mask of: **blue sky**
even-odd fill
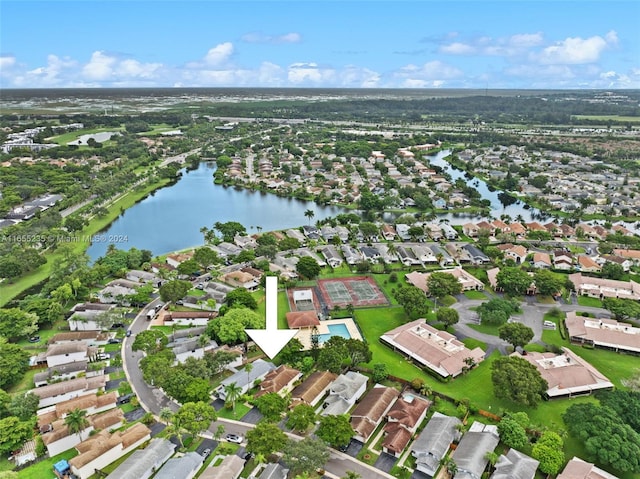
[[[255,1],[97,1],[0,1],[0,86],[4,88],[88,87],[233,87],[481,88],[640,88],[640,1],[442,1]]]

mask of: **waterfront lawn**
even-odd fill
[[[75,235],[80,239],[85,239],[96,234],[104,229],[120,215],[122,211],[130,207],[153,191],[169,183],[169,179],[163,178],[140,189],[136,188],[119,196],[117,200],[107,207],[108,214],[101,218],[94,217],[84,229]],[[13,283],[3,283],[0,298],[0,308],[12,299],[29,288],[47,279],[53,271],[53,266],[57,260],[63,260],[63,252],[45,252],[46,263],[30,273],[19,278]],[[82,253],[90,246],[89,240],[69,243],[72,247],[73,253]]]
[[[87,129],[83,129],[71,131],[60,135],[48,138],[59,145],[66,145],[70,142],[76,140],[80,138],[80,136],[102,132],[111,132],[122,131],[124,128],[121,126],[117,127],[103,127]]]
[[[603,306],[602,301],[596,298],[592,298],[587,296],[578,296],[577,300],[578,304],[582,306],[593,307],[602,308]]]

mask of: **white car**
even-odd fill
[[[110,359],[110,356],[108,354],[104,353],[99,353],[96,355],[96,359],[99,360],[106,360]]]
[[[243,437],[235,434],[227,434],[226,436],[226,440],[229,442],[235,443],[237,444],[241,444],[243,440]]]

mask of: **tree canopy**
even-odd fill
[[[286,435],[276,424],[264,421],[260,421],[254,429],[248,430],[246,435],[247,441],[246,449],[250,452],[267,456],[275,452],[282,451],[286,446],[288,439]]]
[[[247,289],[243,288],[236,288],[228,293],[226,297],[226,302],[227,306],[232,307],[241,307],[248,308],[253,310],[257,310],[257,303],[255,299]]]
[[[301,258],[296,265],[296,272],[302,277],[306,279],[314,279],[320,274],[321,268],[315,259],[311,257],[306,256]]]
[[[558,473],[565,463],[565,459],[563,449],[563,440],[558,434],[552,431],[544,431],[533,447],[531,456],[540,462],[539,467],[540,471],[546,474],[550,474],[554,475]]]
[[[320,439],[308,436],[300,440],[289,439],[284,450],[283,460],[289,467],[293,474],[310,474],[323,467],[328,460],[330,455],[326,443]]]
[[[224,316],[218,317],[215,321],[211,321],[207,326],[207,334],[221,343],[226,344],[238,344],[247,341],[247,336],[244,329],[265,329],[266,319],[257,313],[247,308],[241,307],[229,310]]]
[[[531,285],[534,279],[525,271],[517,267],[503,267],[498,273],[496,277],[497,285],[506,293],[513,296],[517,296],[524,295]]]
[[[411,285],[407,285],[405,286],[399,286],[394,293],[394,297],[403,308],[410,319],[417,319],[426,316],[430,310],[428,301],[423,291],[416,287]]]
[[[168,338],[161,330],[155,329],[149,329],[136,334],[132,347],[134,351],[141,350],[148,354],[161,350],[168,344]]]
[[[497,358],[491,365],[492,373],[491,377],[494,388],[494,394],[500,398],[505,398],[524,405],[535,406],[540,402],[548,388],[548,384],[541,376],[536,367],[524,359],[517,357],[509,357]]]
[[[534,333],[532,329],[521,323],[514,322],[510,323],[504,324],[498,328],[499,337],[511,344],[514,348],[518,347],[523,347],[533,339]]]
[[[428,290],[430,294],[440,299],[448,295],[453,295],[460,294],[462,290],[462,285],[455,276],[449,273],[441,272],[432,272],[427,281]]]
[[[179,280],[173,280],[165,282],[159,289],[159,293],[161,298],[164,302],[175,302],[185,297],[187,293],[192,287],[191,283],[187,281]]]
[[[353,428],[350,423],[350,419],[348,415],[345,414],[341,415],[328,415],[320,417],[320,423],[316,431],[316,435],[334,448],[340,448],[348,445],[354,434]]]

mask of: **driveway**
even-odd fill
[[[410,479],[432,479],[432,476],[430,476],[420,471],[416,470],[414,470],[414,471],[410,477]]]
[[[146,411],[141,407],[139,407],[129,412],[124,415],[128,422],[131,422],[139,420],[145,415]]]
[[[258,409],[254,407],[245,414],[240,420],[242,422],[253,424],[257,424],[263,417],[263,416],[259,411]]]
[[[117,389],[122,382],[125,381],[125,378],[119,378],[121,379],[111,380],[106,382],[105,385],[105,390],[107,391],[115,389]]]
[[[149,426],[149,428],[151,431],[151,437],[155,437],[156,436],[166,428],[165,424],[161,422],[156,422]]]
[[[382,452],[373,466],[385,472],[390,472],[395,463],[399,459],[392,455]]]
[[[203,455],[203,451],[208,448],[211,452],[214,451],[218,444],[218,442],[212,439],[209,439],[205,438],[202,442],[197,448],[195,452],[196,452],[201,455]]]
[[[347,448],[344,452],[348,455],[355,458],[360,451],[361,451],[364,446],[365,445],[361,442],[354,439],[351,439],[351,440]]]

